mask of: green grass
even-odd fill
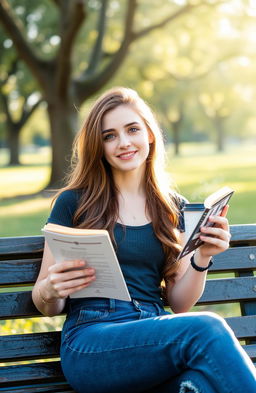
[[[178,188],[179,192],[185,196],[192,202],[199,202],[203,201],[205,197],[219,188],[226,185],[234,188],[235,193],[230,202],[230,207],[228,215],[231,224],[250,223],[256,223],[256,210],[255,206],[256,194],[256,161],[255,148],[253,145],[237,146],[231,146],[225,153],[216,153],[211,145],[200,144],[188,146],[180,157],[169,159],[169,170]]]
[[[0,210],[0,236],[36,235],[40,234],[41,229],[45,222],[50,211],[51,198],[38,197],[27,199],[18,199],[14,197],[17,195],[23,195],[35,193],[39,191],[45,187],[49,179],[50,173],[50,150],[45,148],[35,152],[25,153],[21,155],[22,166],[10,167],[3,166],[7,163],[7,152],[5,151],[1,154],[0,163],[3,167],[0,169],[1,177],[1,181],[0,198],[5,198],[1,201]]]
[[[214,146],[207,144],[183,144],[181,157],[172,157],[171,147],[168,151],[169,161],[169,170],[175,182],[180,193],[187,197],[191,201],[201,201],[208,195],[224,185],[228,185],[236,190],[230,202],[229,219],[231,224],[248,223],[256,223],[256,211],[255,207],[256,187],[255,177],[256,173],[256,158],[254,145],[232,146],[224,153],[215,153]],[[0,198],[12,198],[3,200],[0,207],[0,236],[35,235],[39,234],[50,212],[50,199],[41,197],[23,200],[16,200],[14,196],[38,191],[47,184],[50,172],[49,165],[50,155],[49,150],[44,149],[36,153],[24,154],[21,159],[25,165],[20,167],[4,167],[0,168],[1,180]],[[0,163],[4,164],[3,157]]]

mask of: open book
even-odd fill
[[[190,235],[189,235],[185,245],[177,258],[179,259],[183,257],[197,248],[203,244],[203,241],[199,238],[200,234],[200,228],[203,226],[211,226],[215,225],[208,221],[210,215],[220,215],[225,205],[227,205],[229,200],[233,194],[234,190],[227,186],[220,189],[206,198],[204,202],[202,211],[200,213],[196,223],[193,223],[192,231],[190,228]],[[186,225],[185,228],[186,231]]]
[[[112,298],[127,301],[131,300],[122,272],[113,247],[108,231],[104,230],[85,229],[73,228],[47,223],[42,230],[52,253],[57,263],[60,263],[65,260],[73,260],[77,259],[86,261],[88,267],[93,267],[96,271],[96,280],[87,287],[70,295],[71,298],[90,297],[99,297]]]

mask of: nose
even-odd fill
[[[131,144],[130,140],[129,135],[128,135],[125,133],[121,133],[119,136],[119,147],[122,148],[126,148],[130,146]]]

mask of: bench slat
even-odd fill
[[[20,285],[26,285],[33,284],[36,280],[38,276],[41,264],[41,258],[32,258],[34,259],[11,260],[6,260],[0,261],[0,286],[13,285],[13,286]]]
[[[256,335],[256,315],[252,315],[254,316],[245,316],[233,317],[225,318],[226,321],[230,327],[231,327],[235,334],[238,339],[245,339],[254,338]]]
[[[27,236],[25,237],[4,237],[0,238],[0,259],[4,260],[5,259],[13,259],[18,257],[16,256],[21,256],[21,258],[25,258],[26,256],[33,255],[36,257],[40,256],[38,254],[42,255],[44,244],[44,236]]]
[[[9,386],[11,382],[13,385],[18,384],[23,384],[28,383],[31,385],[33,383],[48,383],[60,381],[61,382],[65,382],[63,374],[61,369],[60,362],[50,362],[46,363],[36,363],[28,365],[24,365],[4,367],[0,367],[0,387]],[[256,344],[244,346],[245,350],[252,359],[256,358]]]
[[[231,225],[230,227],[231,235],[231,244],[234,244],[242,242],[242,243],[246,243],[254,245],[256,244],[256,224],[247,224],[243,225]]]
[[[256,300],[256,281],[255,277],[244,277],[242,278],[239,277],[235,278],[230,278],[216,279],[208,280],[203,294],[199,300],[198,304],[223,303],[233,302],[237,302],[243,300]]]
[[[32,300],[31,291],[24,292],[20,292],[0,293],[0,319],[9,319],[18,317],[19,318],[39,316],[42,316],[36,308]]]
[[[61,369],[60,361],[54,361],[50,362],[35,363],[23,365],[0,367],[0,387],[15,386],[15,384],[25,385],[26,384],[31,385],[34,383],[41,383],[62,382],[66,382]]]
[[[243,347],[246,352],[253,362],[254,361],[256,360],[256,344],[251,344],[249,345],[244,345]]]
[[[60,346],[61,332],[50,332],[26,334],[8,335],[0,337],[0,361],[3,362],[48,358],[53,357],[59,357],[59,350]],[[256,336],[256,315],[254,316],[234,317],[226,318],[226,321],[233,330],[237,338],[242,339],[248,339]]]
[[[4,259],[4,256],[15,256],[23,254],[38,253],[42,253],[43,248],[44,244],[44,236],[26,236],[24,237],[4,237],[0,238],[0,249],[1,259]],[[232,236],[231,240],[231,244],[234,244],[238,242],[245,242],[247,241],[255,245],[256,243],[256,224],[248,224],[246,225],[231,225],[230,228]]]
[[[41,262],[41,258],[31,258],[33,259],[13,260],[4,260],[0,261],[0,286],[25,285],[33,284],[36,280],[39,273]],[[210,269],[211,272],[228,272],[237,271],[235,272],[252,270],[256,269],[256,247],[242,247],[240,248],[231,248],[225,252],[225,255],[219,255],[214,258],[215,262]]]
[[[252,270],[256,270],[256,246],[249,247],[241,247],[231,248],[220,254],[214,257],[214,262],[210,269],[211,272],[235,272]]]
[[[60,346],[61,332],[57,330],[57,332],[32,333],[30,334],[20,334],[1,336],[0,339],[0,362],[12,362],[24,360],[40,359],[47,358],[55,357],[59,357]]]
[[[197,303],[200,305],[205,304],[218,303],[237,302],[243,300],[256,300],[256,281],[255,277],[237,277],[235,278],[229,278],[208,280],[203,294]],[[26,317],[39,316],[41,315],[33,304],[31,296],[31,291],[24,292],[0,293],[0,319],[16,318],[17,317],[22,318]]]

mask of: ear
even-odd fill
[[[152,144],[154,141],[154,136],[151,131],[148,131],[148,134],[149,144]]]

